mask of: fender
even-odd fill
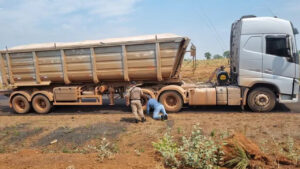
[[[170,85],[166,86],[160,89],[158,92],[156,99],[159,99],[160,95],[165,91],[175,91],[179,93],[182,97],[184,103],[187,103],[188,101],[187,97],[186,96],[186,90],[184,90],[181,86],[173,85]]]
[[[31,97],[32,99],[35,95],[40,94],[44,95],[50,100],[48,101],[53,101],[53,93],[52,92],[44,91],[36,91],[32,93]]]
[[[256,81],[252,83],[251,84],[250,90],[251,89],[255,86],[258,85],[266,85],[267,86],[268,85],[276,88],[273,89],[276,89],[276,92],[280,93],[280,89],[275,83],[267,81]]]
[[[267,80],[263,80],[260,78],[255,78],[254,80],[253,78],[251,82],[250,80],[244,81],[240,84],[239,85],[239,86],[244,87],[246,87],[250,89],[250,90],[257,85],[267,85],[275,87],[273,88],[276,89],[278,93],[281,93],[280,87],[271,81]]]
[[[10,95],[9,100],[9,105],[11,109],[12,107],[12,103],[11,105],[12,98],[16,95],[22,95],[23,96],[30,102],[32,98],[30,94],[28,92],[24,91],[15,91]]]

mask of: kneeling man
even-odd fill
[[[168,115],[165,110],[164,106],[155,99],[152,98],[148,100],[147,107],[147,113],[149,116],[150,110],[150,109],[154,109],[153,114],[153,119],[160,120],[166,120],[168,119]],[[159,114],[161,111],[162,115]]]

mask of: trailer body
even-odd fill
[[[173,78],[178,78],[178,69],[184,55],[186,46],[189,42],[188,38],[170,34],[162,34],[158,35],[152,35],[136,37],[112,39],[97,41],[90,41],[70,43],[54,43],[30,45],[15,47],[1,52],[2,78],[4,85],[8,85],[16,87],[29,86],[36,86],[52,84],[64,84],[68,85],[82,83],[116,82],[137,81],[167,81]]]

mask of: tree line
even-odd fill
[[[216,54],[212,56],[213,55],[209,52],[204,53],[204,57],[208,60],[212,59],[216,59],[229,58],[230,56],[230,51],[226,51],[222,54],[224,55]],[[300,56],[300,49],[298,52]]]
[[[213,55],[209,52],[204,53],[204,57],[208,60],[212,59],[216,59],[229,58],[230,56],[230,51],[226,51],[222,54],[224,55],[216,54],[212,56]]]

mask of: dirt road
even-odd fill
[[[206,134],[216,130],[229,133],[240,132],[244,133],[247,137],[253,140],[265,151],[273,151],[275,144],[279,144],[285,141],[289,137],[293,138],[297,147],[300,148],[300,103],[294,104],[278,105],[273,113],[265,113],[241,112],[240,107],[195,107],[185,108],[180,113],[170,114],[168,121],[156,121],[148,117],[146,123],[134,124],[129,108],[122,106],[123,102],[117,102],[117,106],[113,107],[108,106],[94,107],[70,107],[64,106],[55,108],[51,114],[43,115],[39,115],[32,113],[25,115],[15,115],[8,106],[7,99],[0,97],[0,168],[81,168],[164,168],[164,165],[153,149],[152,142],[157,140],[168,130],[175,134],[188,134],[194,124],[199,124]],[[107,139],[115,150],[116,154],[110,158],[106,158],[102,162],[99,156],[97,146],[101,145],[103,138]]]

